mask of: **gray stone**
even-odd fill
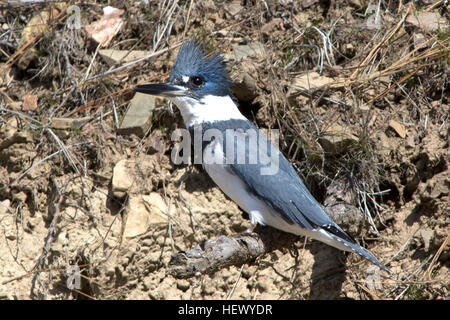
[[[237,77],[233,79],[233,83],[231,86],[234,95],[241,101],[249,102],[253,100],[257,95],[256,80],[247,73],[243,72]]]
[[[237,44],[233,44],[231,52],[225,54],[224,57],[228,60],[232,60],[239,61],[247,57],[252,56],[260,56],[264,54],[264,45],[258,42],[254,42],[246,45],[241,45]]]
[[[153,96],[141,93],[136,93],[131,101],[124,117],[119,127],[118,132],[123,135],[134,134],[142,138],[151,126],[151,119],[153,110],[155,106],[155,99]]]

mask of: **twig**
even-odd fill
[[[233,237],[228,237],[222,236],[217,239],[211,239],[204,242],[185,252],[183,251],[176,253],[172,256],[168,266],[167,273],[177,278],[187,278],[195,276],[197,274],[211,274],[221,269],[234,265],[241,265],[251,261],[260,256],[277,248],[290,245],[296,237],[271,228],[265,228],[257,227],[254,233],[250,235],[240,234]],[[290,241],[280,241],[281,237],[285,239],[290,236]]]
[[[241,277],[243,269],[245,265],[246,264],[243,264],[240,269],[240,271],[237,279],[233,286],[233,287],[229,294],[227,295],[226,300],[229,300],[232,296],[233,295],[239,281]]]
[[[374,292],[362,284],[358,283],[356,284],[370,295],[374,300],[381,300],[379,296]]]
[[[389,260],[386,264],[387,265],[389,265],[397,256],[403,252],[409,243],[418,231],[420,230],[421,226],[420,224],[411,234],[406,241],[402,246]]]
[[[434,256],[430,264],[425,273],[423,278],[427,280],[431,280],[431,273],[436,262],[439,257],[446,246],[450,239],[450,235],[447,235],[446,239],[444,241]]]
[[[179,43],[172,46],[152,53],[147,56],[113,69],[108,71],[88,78],[81,82],[80,85],[93,80],[104,77],[111,74],[121,70],[126,69],[146,60],[160,55],[181,45],[183,43]]]
[[[410,7],[408,7],[407,11],[399,22],[390,33],[383,38],[370,52],[366,57],[361,63],[360,66],[365,65],[374,58],[384,44],[391,39],[394,34],[396,33],[403,23],[408,15],[410,10]],[[360,69],[359,68],[355,70],[355,71],[350,77],[350,79],[356,79]]]
[[[60,153],[65,151],[62,149],[59,150],[42,159],[35,163],[27,169],[17,178],[10,184],[11,186],[15,184],[19,181],[30,171],[41,164],[55,156]],[[84,142],[71,145],[67,146],[67,149],[69,149],[73,147],[85,144],[89,144],[93,142],[89,141],[86,141],[88,142]]]
[[[70,154],[70,153],[65,145],[58,137],[50,128],[46,128],[46,131],[50,133],[50,134],[61,148],[63,153],[66,157],[69,163],[70,164],[77,175],[80,175],[80,173]],[[80,166],[82,165],[77,161]]]
[[[189,21],[192,7],[193,1],[194,0],[190,0],[190,1],[189,5],[186,19],[185,23],[185,27],[183,33],[183,38],[185,38],[186,33],[189,26]]]
[[[43,296],[45,300],[46,294],[46,290],[40,279],[40,272],[44,264],[44,261],[48,254],[50,249],[50,245],[51,245],[56,234],[56,224],[58,220],[60,212],[59,213],[59,208],[64,198],[61,192],[54,178],[51,178],[52,186],[52,191],[51,198],[52,196],[51,204],[49,207],[49,213],[52,213],[53,217],[45,240],[45,244],[43,248],[42,252],[35,267],[36,273],[33,279],[30,294],[32,298],[35,297],[34,289],[36,282],[39,282],[40,286],[44,289]]]

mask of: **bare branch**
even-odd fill
[[[167,269],[167,273],[177,278],[187,278],[195,276],[197,273],[204,274],[211,274],[219,270],[233,265],[240,266],[253,260],[266,253],[282,247],[286,247],[292,244],[297,238],[296,236],[279,231],[270,227],[262,227],[258,226],[253,234],[248,235],[244,234],[239,234],[232,237],[221,236],[217,239],[209,239],[199,244],[192,249],[185,252],[181,251],[173,255]]]

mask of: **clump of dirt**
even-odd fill
[[[156,52],[156,56],[121,69],[125,62],[102,59],[101,48],[89,35],[84,27],[104,16],[99,4],[75,3],[79,16],[64,15],[67,9],[63,4],[8,4],[0,15],[0,299],[416,299],[448,299],[449,259],[449,111],[448,78],[449,16],[443,2],[407,7],[396,1],[380,2],[380,11],[368,1],[336,1],[309,1],[272,3],[239,1],[215,2],[110,2],[111,6],[122,9],[123,25],[108,45],[107,49]],[[334,212],[334,218],[395,273],[390,277],[355,255],[342,253],[326,245],[300,237],[290,245],[263,255],[245,265],[226,268],[212,274],[179,280],[166,273],[172,254],[188,250],[206,239],[233,235],[248,228],[248,216],[218,189],[200,166],[173,164],[170,156],[175,144],[170,133],[184,125],[178,111],[157,98],[149,128],[143,138],[117,132],[134,92],[129,89],[138,83],[165,81],[176,54],[178,45],[188,36],[204,43],[205,50],[225,53],[241,111],[260,127],[280,130],[280,149],[289,158],[317,199]],[[132,166],[125,171],[131,184],[121,193],[115,192],[113,184],[114,169],[122,159]],[[135,222],[129,205],[134,198],[163,200],[141,205]],[[45,27],[29,24],[45,17]],[[72,124],[57,128],[55,118]],[[144,231],[126,229],[145,224]],[[152,220],[153,212],[159,211],[159,219]]]

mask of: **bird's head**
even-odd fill
[[[204,53],[199,46],[191,39],[184,42],[181,47],[178,54],[167,83],[157,84],[150,84],[140,85],[134,88],[135,91],[148,94],[161,96],[169,98],[188,97],[199,101],[206,96],[233,96],[229,87],[229,81],[222,55],[215,54],[206,59]]]
[[[233,99],[234,97],[229,86],[230,82],[222,56],[215,54],[206,59],[204,52],[196,45],[192,39],[184,42],[180,49],[167,83],[139,85],[133,89],[138,92],[165,97],[169,99],[176,104],[181,113],[187,127],[200,123],[219,121],[234,119],[245,119],[239,110]]]

